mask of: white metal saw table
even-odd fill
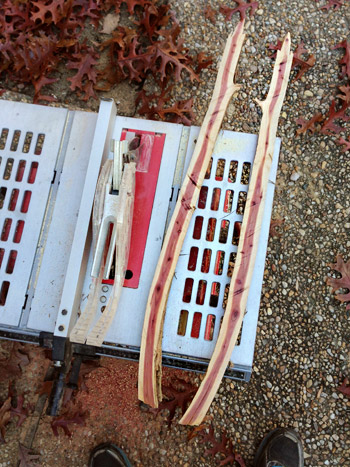
[[[0,230],[0,337],[37,343],[51,341],[55,361],[63,360],[69,334],[79,315],[83,312],[89,290],[92,258],[90,219],[96,184],[101,165],[110,154],[110,141],[148,134],[158,163],[138,192],[139,210],[134,213],[133,227],[139,225],[139,232],[131,244],[134,261],[129,269],[116,315],[101,348],[88,349],[95,354],[138,359],[145,305],[166,229],[199,132],[199,127],[186,127],[182,125],[117,116],[115,104],[110,100],[101,101],[99,114],[6,101],[0,102]],[[176,269],[167,305],[163,341],[163,364],[204,372],[213,351],[224,311],[223,306],[235,253],[248,185],[249,173],[255,154],[257,135],[220,131],[213,155]],[[280,144],[277,139],[253,279],[240,339],[234,350],[226,376],[248,382],[251,373],[263,275]],[[100,305],[101,314],[112,287],[108,281],[101,286]],[[149,207],[149,218],[143,219],[142,202]],[[154,190],[148,188],[153,182]]]

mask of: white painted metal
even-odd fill
[[[61,299],[72,244],[81,202],[85,179],[98,114],[83,112],[72,112],[73,120],[68,141],[61,175],[57,174],[60,179],[55,203],[44,252],[27,325],[30,328],[42,331],[53,332]],[[55,109],[51,109],[54,114]]]
[[[123,288],[117,312],[106,338],[106,342],[139,347],[145,306],[146,301],[163,240],[164,228],[168,210],[169,201],[172,191],[171,182],[173,178],[182,131],[182,125],[128,118],[118,116],[113,134],[113,139],[120,139],[122,129],[139,130],[166,134],[165,142],[151,218],[141,273],[139,286],[137,289]],[[112,286],[104,285],[101,290],[100,303],[101,308],[106,304]],[[86,277],[83,290],[83,297],[81,307],[82,313],[85,305],[91,279]],[[93,257],[90,251],[89,265]]]
[[[9,130],[6,146],[0,153],[2,160],[0,185],[7,190],[0,216],[1,230],[6,219],[12,219],[11,229],[7,241],[0,241],[0,246],[5,252],[0,273],[0,288],[5,280],[10,283],[5,305],[0,307],[0,323],[9,326],[18,326],[21,316],[39,237],[51,187],[55,166],[68,111],[64,109],[54,109],[54,119],[52,109],[47,107],[4,101],[0,101],[0,133],[4,128]],[[6,273],[7,261],[11,250],[17,251],[17,257],[13,272],[10,274]],[[17,221],[24,221],[23,234],[20,243],[13,242]],[[19,195],[15,211],[9,211],[8,207],[13,189],[19,189]],[[27,214],[21,211],[22,200],[26,191],[31,191],[31,198]],[[22,182],[16,181],[16,174],[21,160],[27,161]],[[38,163],[37,173],[34,184],[27,182],[32,163]],[[7,159],[13,159],[13,165],[11,175],[8,180],[3,179]],[[45,135],[41,154],[36,156],[35,151],[36,142],[39,134]],[[11,150],[11,142],[16,130],[21,132],[16,151]],[[33,132],[29,152],[23,152],[26,133]]]
[[[219,330],[220,320],[224,312],[222,306],[225,287],[230,281],[227,274],[230,253],[238,250],[232,243],[233,230],[235,221],[242,221],[242,216],[236,213],[237,200],[240,191],[247,191],[248,186],[240,183],[243,162],[253,163],[258,136],[221,130],[214,150],[212,167],[210,179],[205,179],[203,186],[208,186],[208,196],[205,209],[197,209],[194,214],[180,255],[169,295],[164,325],[163,344],[163,352],[176,353],[193,357],[209,359],[213,351]],[[252,365],[260,298],[274,191],[280,144],[280,139],[276,144],[267,195],[264,218],[259,241],[259,249],[253,276],[251,289],[247,305],[247,312],[244,319],[240,342],[235,348],[231,360],[236,364],[248,367]],[[215,323],[213,340],[205,340],[204,335],[206,320],[208,314],[215,315]],[[209,218],[217,218],[217,223],[214,241],[210,242],[205,240],[205,231]],[[202,319],[199,338],[190,337],[194,312],[202,313]],[[189,312],[186,332],[185,336],[177,335],[177,329],[181,309]],[[222,275],[214,274],[214,264],[217,250],[225,251],[225,257]],[[220,293],[217,307],[210,306],[210,289],[213,282],[220,282]],[[190,303],[183,303],[184,286],[186,277],[194,279],[194,284]],[[192,245],[199,248],[196,271],[188,271],[188,260]],[[205,300],[203,305],[197,305],[196,298],[199,280],[205,280],[207,284]],[[224,195],[227,190],[234,190],[233,206],[230,214],[223,212]],[[204,217],[202,234],[200,240],[193,240],[193,233],[195,218],[200,215]],[[201,266],[203,251],[207,248],[212,251],[209,273],[201,273]],[[192,127],[184,173],[185,173],[194,148],[194,142],[200,130]],[[227,243],[219,243],[220,224],[223,219],[230,221]],[[218,211],[210,210],[211,198],[214,188],[221,188],[221,197]],[[226,163],[222,182],[214,179],[218,159],[224,159]],[[238,167],[236,181],[232,183],[228,181],[228,176],[230,161],[238,161]]]
[[[81,298],[81,292],[86,270],[87,250],[86,240],[88,236],[88,232],[96,184],[101,164],[107,157],[110,152],[110,142],[115,124],[116,114],[116,108],[113,100],[106,100],[101,102],[93,140],[81,199],[82,199],[77,220],[68,264],[54,333],[61,337],[67,337],[71,329],[75,322]]]
[[[169,199],[175,200],[182,176],[186,171],[199,130],[197,127],[185,128],[179,125],[116,116],[116,110],[113,101],[102,102],[99,114],[80,112],[1,101],[1,128],[9,128],[10,132],[5,149],[0,151],[2,159],[0,177],[2,177],[6,158],[14,158],[12,173],[16,172],[20,159],[27,159],[27,165],[23,180],[27,180],[30,161],[39,161],[39,168],[35,184],[1,179],[1,187],[8,188],[3,207],[0,211],[1,230],[5,218],[10,217],[14,223],[19,219],[24,220],[28,227],[19,246],[12,243],[14,224],[8,242],[0,242],[0,247],[6,249],[3,264],[7,262],[9,251],[16,247],[18,254],[16,266],[21,265],[12,275],[6,274],[2,265],[0,272],[1,281],[11,280],[10,288],[5,307],[0,306],[0,327],[7,326],[18,327],[29,284],[28,316],[21,320],[21,332],[48,331],[65,338],[75,322],[78,311],[83,312],[91,278],[92,253],[89,225],[95,188],[101,164],[111,152],[111,139],[119,140],[123,129],[147,131],[166,134],[165,142],[138,289],[124,288],[118,309],[105,341],[105,345],[115,344],[135,348],[139,347],[146,301],[161,247],[167,217],[173,206]],[[253,162],[257,136],[225,131],[221,132],[215,148],[212,176],[204,182],[209,191],[206,209],[196,209],[179,259],[169,298],[164,327],[163,353],[202,359],[210,358],[218,332],[225,286],[229,281],[226,272],[230,252],[237,248],[231,244],[234,222],[243,218],[235,213],[223,213],[223,194],[227,188],[235,191],[232,207],[235,207],[239,191],[247,191],[247,185],[241,186],[239,182],[243,162]],[[232,360],[236,366],[249,368],[252,363],[264,266],[280,142],[278,140],[275,150],[256,265],[240,342],[233,351]],[[218,242],[218,227],[213,243],[191,238],[196,215],[204,216],[204,226],[209,217],[217,218],[217,224],[224,218],[230,221],[227,244]],[[28,214],[6,211],[12,188],[27,190],[29,185],[33,193]],[[201,265],[201,255],[205,247],[213,250],[209,274],[187,270],[190,247],[196,245],[199,249],[197,264]],[[38,133],[45,133],[45,140],[42,155],[33,155],[33,146],[28,154],[21,154],[24,135],[28,131],[33,131],[35,140]],[[213,342],[204,339],[205,317],[210,313],[216,317]],[[202,313],[202,325],[198,340],[190,336],[191,320],[196,311]],[[222,276],[215,275],[212,268],[217,249],[226,252]],[[182,302],[185,277],[192,277],[195,283],[191,303]],[[202,279],[208,282],[207,296],[203,305],[196,305],[197,283]],[[177,334],[179,315],[182,308],[190,312],[185,337]],[[210,284],[215,281],[221,284],[218,307],[209,306]],[[213,188],[221,188],[221,199],[218,211],[210,211],[210,198]],[[214,178],[216,163],[219,158],[226,159],[224,179],[220,182]],[[239,163],[236,183],[228,183],[227,176],[231,159]],[[99,299],[101,311],[113,287],[102,285]],[[22,131],[17,151],[9,150],[14,129]],[[50,187],[54,169],[58,169],[56,184],[56,192]],[[43,221],[46,227],[43,232],[38,242]],[[37,271],[29,283],[32,269]]]

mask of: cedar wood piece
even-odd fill
[[[233,94],[241,87],[234,83],[234,76],[239,56],[245,36],[243,32],[244,20],[237,25],[235,32],[228,37],[219,69],[212,98],[208,108],[186,176],[182,186],[168,230],[166,234],[149,294],[144,321],[140,352],[138,394],[139,399],[153,407],[158,407],[158,402],[162,399],[161,386],[161,348],[164,318],[167,300],[176,265],[191,218],[196,206],[197,200],[227,106]]]
[[[270,170],[275,144],[278,121],[287,87],[293,56],[290,50],[291,43],[290,34],[286,35],[281,51],[277,53],[270,89],[266,100],[258,103],[261,107],[263,112],[256,153],[252,170],[252,176],[249,186],[246,205],[234,269],[231,281],[226,310],[216,345],[205,376],[191,404],[181,419],[179,424],[190,425],[199,425],[203,420],[216,393],[231,357],[240,329],[244,315],[258,247]]]

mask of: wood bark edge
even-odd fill
[[[237,25],[234,32],[227,40],[217,77],[212,98],[201,128],[193,155],[178,198],[175,208],[162,248],[151,287],[146,308],[141,343],[139,369],[138,398],[153,407],[158,407],[158,402],[162,399],[161,388],[161,349],[163,325],[167,300],[176,265],[191,218],[196,206],[199,194],[227,106],[232,96],[241,86],[234,84],[234,76],[238,60],[245,36],[243,32],[244,26],[244,20]]]
[[[218,389],[230,359],[238,336],[245,312],[257,251],[264,209],[270,170],[274,151],[278,121],[288,83],[293,56],[290,50],[291,35],[287,34],[281,49],[277,54],[273,75],[268,95],[264,102],[259,102],[263,112],[256,153],[252,170],[251,180],[249,185],[245,211],[242,224],[235,265],[231,281],[226,309],[217,342],[205,376],[191,404],[181,419],[179,424],[190,425],[199,425],[203,420]]]

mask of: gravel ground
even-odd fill
[[[294,46],[303,40],[307,49],[316,56],[316,65],[300,80],[291,82],[283,108],[278,131],[282,144],[273,213],[273,219],[284,219],[279,236],[271,237],[268,247],[252,377],[249,384],[224,380],[209,412],[217,433],[225,431],[249,466],[259,443],[267,432],[278,426],[293,427],[299,432],[303,440],[307,466],[340,465],[349,466],[350,442],[348,421],[350,401],[335,389],[349,374],[349,317],[343,305],[336,301],[325,281],[330,270],[327,265],[334,261],[337,252],[349,259],[350,169],[349,153],[343,153],[332,137],[319,134],[296,137],[296,117],[309,118],[318,111],[326,111],[340,84],[338,62],[342,52],[331,48],[349,36],[350,9],[347,1],[338,10],[320,11],[319,6],[326,3],[307,0],[271,2],[262,0],[255,15],[246,22],[247,37],[239,63],[236,81],[242,84],[242,90],[229,106],[223,125],[225,129],[257,133],[259,129],[260,112],[253,99],[263,99],[267,92],[273,65],[267,46],[290,31]],[[71,439],[51,435],[48,418],[43,417],[33,448],[43,455],[39,465],[86,466],[89,449],[106,438],[114,440],[123,446],[135,465],[158,465],[212,466],[219,460],[205,454],[207,448],[196,438],[187,442],[188,429],[174,423],[168,429],[163,417],[131,410],[111,417],[110,402],[113,398],[113,388],[105,389],[99,394],[94,393],[94,376],[87,380],[94,413],[85,427],[77,426]],[[193,2],[170,1],[182,26],[185,45],[191,49],[213,55],[216,62],[221,54],[228,33],[234,29],[238,15],[229,23],[219,14],[215,25],[204,18],[203,11],[207,1],[197,0]],[[136,364],[103,360],[103,368],[93,372],[103,378],[110,374],[111,381],[124,381],[117,399],[120,409],[129,398],[136,410]],[[187,80],[176,86],[176,96],[181,99],[194,97],[198,125],[203,120],[214,85],[216,72],[213,64],[213,70],[203,70],[200,84],[193,85]],[[15,448],[20,432],[11,422],[7,437],[8,443],[0,447],[0,465],[16,465]],[[128,85],[123,86],[123,104],[119,109],[120,114],[134,115],[135,109],[124,97],[129,89],[131,97],[135,91]],[[210,5],[219,8],[219,2],[211,0]]]

